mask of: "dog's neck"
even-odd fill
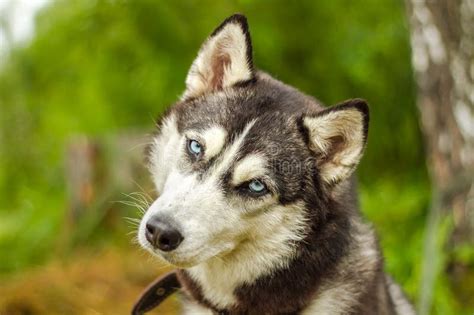
[[[209,301],[212,306],[218,309],[229,309],[232,305],[239,304],[234,292],[237,288],[245,284],[253,283],[258,279],[275,271],[275,270],[287,267],[294,252],[290,247],[279,249],[248,242],[239,246],[239,253],[232,254],[222,258],[215,257],[201,264],[186,270],[186,274],[189,276],[190,280],[194,281],[199,287],[202,297]]]
[[[218,312],[229,313],[291,313],[300,311],[307,306],[323,278],[332,272],[331,270],[345,253],[349,243],[349,234],[350,224],[346,216],[330,216],[324,224],[318,224],[317,220],[303,239],[295,244],[288,243],[287,247],[282,246],[284,242],[272,244],[270,240],[264,238],[259,241],[254,241],[239,245],[239,252],[221,259],[216,257],[201,264],[185,270],[180,270],[178,274],[185,290],[198,302]]]

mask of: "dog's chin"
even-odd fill
[[[141,244],[142,247],[147,251],[155,258],[161,261],[165,262],[178,268],[189,268],[194,266],[202,262],[202,258],[200,254],[194,255],[187,255],[182,253],[176,252],[164,252],[157,250],[153,248],[147,244]]]
[[[178,268],[190,268],[206,262],[212,259],[217,259],[226,253],[230,251],[229,245],[227,246],[223,246],[219,248],[214,247],[213,249],[202,247],[196,250],[191,250],[184,252],[164,252],[158,251],[148,246],[144,246],[147,251],[160,260],[165,262]]]
[[[159,254],[158,254],[160,258],[164,260],[168,263],[178,268],[190,268],[197,265],[201,263],[200,257],[196,256],[185,255],[177,253],[161,253]]]
[[[158,260],[166,263],[178,268],[189,268],[194,266],[198,264],[199,262],[194,259],[187,257],[182,257],[182,256],[170,253],[161,252],[150,247],[146,246],[145,247],[145,248],[152,256]]]

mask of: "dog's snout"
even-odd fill
[[[146,238],[150,243],[154,247],[166,252],[171,251],[177,248],[184,239],[180,232],[177,229],[167,222],[156,217],[151,217],[146,224]]]

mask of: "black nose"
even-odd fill
[[[150,243],[154,247],[159,249],[163,251],[171,251],[177,248],[184,239],[178,230],[165,221],[160,219],[156,217],[151,217],[148,221],[146,225],[146,238]]]

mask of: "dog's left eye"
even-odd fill
[[[203,150],[202,145],[197,141],[192,139],[188,141],[188,151],[192,154],[197,156],[201,154]]]
[[[260,194],[266,193],[267,189],[264,183],[259,180],[256,179],[249,182],[248,186],[249,190],[253,193]]]

